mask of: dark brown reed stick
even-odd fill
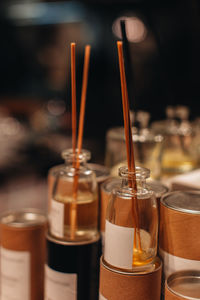
[[[127,153],[128,171],[133,173],[133,180],[128,179],[129,185],[133,190],[135,195],[132,199],[132,208],[133,220],[135,229],[134,234],[134,248],[133,250],[137,249],[138,246],[140,251],[141,249],[141,244],[139,228],[139,221],[138,206],[136,193],[137,191],[136,177],[135,170],[135,163],[133,146],[132,135],[132,131],[130,119],[129,105],[128,96],[127,86],[125,72],[124,60],[123,49],[123,44],[120,40],[117,43],[118,50],[119,64],[120,72],[121,84],[122,102],[123,106],[124,126],[125,131],[126,147]],[[138,245],[137,242],[137,236],[138,238]],[[133,256],[133,260],[134,262],[134,258]]]
[[[77,159],[75,169],[75,173],[73,185],[73,201],[71,207],[71,214],[70,212],[71,220],[71,228],[70,235],[71,239],[74,239],[77,225],[77,200],[78,180],[78,170],[80,165],[79,154],[81,153],[83,136],[84,122],[85,113],[86,95],[87,91],[88,75],[89,68],[90,52],[91,47],[88,44],[85,48],[84,66],[83,71],[82,91],[81,94],[81,104],[79,122],[78,138],[77,147],[77,155],[76,153]]]

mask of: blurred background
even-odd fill
[[[143,0],[116,1],[112,0],[100,1],[55,1],[5,0],[0,2],[0,34],[1,38],[0,55],[1,70],[0,77],[0,209],[30,206],[46,208],[46,179],[49,168],[62,162],[60,153],[63,149],[71,147],[71,107],[70,74],[70,42],[77,42],[76,62],[77,72],[77,102],[79,108],[82,79],[82,70],[85,45],[89,43],[92,48],[89,75],[83,147],[92,151],[92,162],[106,164],[111,167],[124,159],[115,160],[110,164],[110,157],[115,154],[109,152],[106,145],[110,142],[108,131],[111,127],[122,126],[123,120],[120,83],[116,42],[124,36],[127,78],[131,108],[134,113],[134,126],[154,130],[153,135],[182,136],[178,141],[171,138],[170,143],[181,148],[185,160],[189,161],[191,167],[174,172],[188,171],[199,166],[200,141],[199,134],[200,120],[199,104],[200,96],[199,82],[200,52],[200,4],[198,0],[167,1]],[[136,115],[141,111],[148,112],[147,123]],[[166,123],[172,131],[166,133]],[[167,166],[166,173],[172,172]],[[180,114],[180,106],[184,108]],[[162,176],[162,172],[154,177]]]

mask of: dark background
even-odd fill
[[[119,38],[113,33],[112,27],[115,20],[121,16],[138,17],[143,23],[147,31],[145,39],[139,42],[128,42],[128,54],[126,58],[129,95],[131,108],[135,111],[145,110],[151,113],[151,121],[165,118],[165,109],[167,105],[176,105],[181,104],[189,106],[191,121],[199,116],[199,76],[200,20],[199,15],[200,3],[196,0],[152,1],[148,0],[126,1],[52,1],[48,2],[18,1],[1,1],[0,35],[1,39],[0,56],[1,65],[0,80],[0,105],[8,108],[10,113],[28,127],[31,133],[36,132],[36,126],[32,123],[40,124],[41,114],[32,120],[33,114],[41,108],[49,123],[37,128],[37,136],[58,132],[70,137],[71,133],[70,112],[71,108],[70,91],[70,42],[77,42],[76,62],[77,70],[77,100],[79,108],[83,63],[84,47],[88,42],[92,46],[85,122],[84,141],[87,147],[87,140],[101,142],[101,161],[103,161],[106,130],[111,127],[123,124],[120,83],[116,42]],[[46,107],[51,100],[66,107],[65,113],[52,117]],[[58,160],[58,156],[53,156],[45,166],[45,171]],[[40,152],[31,152],[31,160],[41,160]]]

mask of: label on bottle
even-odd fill
[[[107,300],[107,298],[105,298],[100,292],[99,294],[99,300]]]
[[[1,248],[1,300],[31,300],[30,289],[30,253],[27,251],[18,251],[8,250],[2,247]]]
[[[114,266],[117,267],[125,269],[131,269],[132,267],[133,252],[134,238],[134,228],[124,227],[113,224],[106,220],[105,231],[105,236],[104,257],[105,261]]]
[[[50,219],[50,233],[55,236],[60,237],[62,238],[64,235],[64,203],[59,202],[52,199],[51,202]]]
[[[67,300],[65,299],[73,300],[77,300],[77,274],[72,274],[59,272],[52,269],[46,265],[45,266],[45,300]]]

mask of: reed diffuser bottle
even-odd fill
[[[156,199],[154,193],[146,183],[146,178],[150,177],[150,170],[136,166],[135,172],[130,172],[127,167],[121,167],[119,170],[119,174],[122,180],[121,187],[114,190],[110,199],[107,209],[105,232],[105,247],[103,260],[107,264],[116,269],[120,269],[124,271],[133,272],[138,272],[148,270],[152,261],[153,261],[157,254],[158,215]],[[132,183],[136,181],[136,186],[134,189]]]
[[[80,242],[94,239],[98,232],[98,212],[97,189],[96,177],[94,172],[87,167],[87,162],[91,156],[90,152],[86,150],[82,150],[79,155],[77,149],[75,154],[71,148],[62,152],[62,156],[65,160],[65,164],[56,175],[53,188],[52,197],[50,204],[50,215],[49,230],[51,235],[62,240]]]

